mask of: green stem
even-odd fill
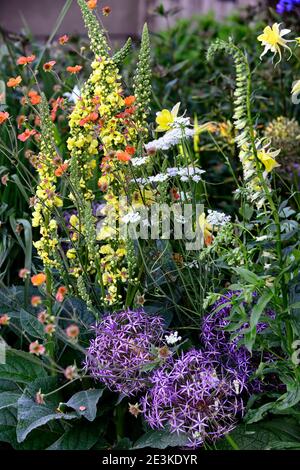
[[[252,117],[251,106],[251,96],[252,92],[251,83],[251,73],[248,61],[245,57],[245,63],[247,70],[247,114],[248,126],[250,135],[252,151],[256,161],[259,178],[268,201],[276,227],[276,249],[279,266],[282,272],[284,268],[284,262],[282,252],[282,246],[281,233],[280,218],[276,207],[274,203],[270,189],[266,183],[265,179],[263,177],[257,152],[255,141],[255,134]],[[285,321],[287,337],[287,343],[289,351],[292,353],[293,334],[289,316]],[[284,310],[288,310],[288,301],[287,288],[283,274],[281,278],[281,292]]]

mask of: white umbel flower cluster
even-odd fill
[[[221,212],[210,210],[208,210],[208,214],[206,219],[209,224],[215,227],[220,227],[224,226],[230,222],[231,218],[231,217]]]
[[[196,132],[192,129],[188,128],[179,126],[180,127],[175,127],[168,131],[161,137],[146,144],[145,143],[145,148],[147,152],[161,150],[167,150],[180,143],[183,139],[187,139],[193,137]],[[177,118],[180,119],[189,119],[187,118]]]
[[[167,335],[166,334],[165,339],[168,345],[173,345],[182,340],[182,337],[180,336],[178,336],[178,332],[176,331],[170,334],[171,335]]]

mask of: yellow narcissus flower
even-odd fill
[[[180,105],[180,103],[177,103],[172,109],[171,111],[164,109],[156,114],[156,124],[157,122],[158,126],[155,130],[159,132],[164,132],[170,130],[172,126],[172,125],[177,117]]]
[[[266,172],[269,173],[275,168],[280,166],[279,164],[275,159],[275,158],[280,152],[280,150],[279,150],[272,152],[268,152],[264,149],[263,149],[257,153],[257,157],[262,163],[265,167]]]
[[[263,34],[259,35],[257,39],[261,42],[264,47],[265,47],[263,52],[260,57],[261,58],[269,51],[273,52],[273,59],[278,52],[279,55],[279,63],[282,57],[281,52],[281,47],[288,49],[291,54],[291,50],[287,44],[289,42],[293,42],[282,38],[292,30],[286,29],[280,30],[280,24],[274,23],[272,27],[268,26],[264,28]]]

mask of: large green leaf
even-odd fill
[[[17,402],[20,397],[21,394],[19,393],[7,392],[4,392],[0,393],[0,411],[3,409],[11,407],[15,407],[17,406]]]
[[[78,423],[69,430],[62,435],[59,439],[50,446],[47,450],[89,450],[95,445],[98,440],[101,429],[98,423],[91,424],[83,423]]]
[[[23,383],[27,384],[39,377],[47,376],[42,363],[40,360],[34,357],[29,353],[12,349],[8,349],[6,353],[6,364],[0,364],[0,379],[12,380],[15,383]]]
[[[81,391],[72,396],[65,405],[73,409],[82,416],[86,418],[87,420],[92,421],[96,418],[97,410],[97,404],[103,393],[105,389],[89,389],[91,390]]]
[[[181,434],[171,433],[165,430],[161,431],[150,431],[145,434],[134,443],[133,449],[137,449],[149,447],[160,449],[165,449],[169,447],[185,446],[188,441],[187,434]]]
[[[270,440],[274,438],[274,434],[270,431],[262,428],[258,426],[246,426],[243,424],[241,424],[229,434],[229,438],[224,438],[218,442],[216,446],[218,450],[231,450],[234,448],[240,450],[267,450]]]
[[[49,377],[42,379],[37,379],[25,389],[22,395],[18,401],[18,410],[17,439],[19,443],[25,440],[29,433],[35,429],[45,425],[49,422],[55,420],[69,420],[78,418],[78,414],[73,412],[71,413],[67,413],[59,412],[57,409],[59,402],[56,403],[53,399],[54,394],[45,404],[38,404],[35,400],[36,393],[40,390],[45,394],[54,391],[57,387],[56,378],[50,378]]]
[[[16,442],[16,410],[13,408],[3,408],[0,412],[0,442],[5,442],[9,443],[13,446]]]
[[[40,338],[40,339],[44,339],[45,337],[44,328],[43,326],[34,315],[29,313],[23,309],[21,309],[20,312],[20,319],[22,328],[27,334],[35,339]]]

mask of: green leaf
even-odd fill
[[[152,447],[158,449],[165,449],[169,447],[185,446],[188,442],[188,438],[186,434],[182,434],[172,433],[166,430],[160,431],[150,431],[145,434],[134,443],[133,449],[139,449],[147,447]]]
[[[18,413],[17,436],[17,440],[19,443],[24,441],[31,431],[46,424],[51,421],[56,420],[69,420],[78,418],[77,413],[65,413],[57,411],[59,403],[54,401],[55,394],[44,404],[37,404],[35,400],[36,393],[40,390],[45,394],[53,391],[57,386],[56,378],[47,377],[43,379],[37,379],[25,389],[18,401]]]
[[[254,273],[245,268],[239,267],[238,268],[234,268],[235,272],[240,276],[247,282],[250,284],[256,285],[260,283],[261,283],[261,278]]]
[[[266,307],[272,298],[273,296],[273,292],[271,291],[267,291],[262,295],[252,309],[251,315],[250,318],[250,328],[252,329],[256,329],[257,324],[260,318]]]
[[[294,384],[293,385],[284,395],[283,395],[278,399],[275,405],[275,409],[279,411],[281,411],[292,407],[299,403],[300,399],[300,385]]]
[[[277,441],[275,440],[270,442],[270,448],[273,450],[284,450],[282,449],[288,450],[286,449],[295,450],[300,450],[300,442],[282,441]]]
[[[16,442],[16,410],[13,408],[5,408],[0,411],[0,442],[5,442],[9,443],[14,446]]]
[[[43,326],[34,315],[29,313],[23,309],[21,309],[20,314],[20,318],[22,329],[30,336],[36,339],[37,338],[44,339],[45,337],[44,328]]]
[[[269,446],[270,440],[274,438],[274,434],[270,431],[263,428],[257,425],[255,426],[248,426],[241,424],[229,434],[230,439],[227,440],[226,437],[219,441],[216,445],[218,450],[232,450],[232,446],[231,441],[237,446],[239,450],[266,450]]]
[[[40,360],[34,357],[29,353],[12,349],[8,349],[6,353],[6,364],[0,364],[0,379],[4,379],[11,380],[14,382],[27,384],[39,377],[47,376],[42,363]]]
[[[91,390],[81,391],[73,395],[70,399],[65,405],[75,410],[79,414],[87,419],[87,420],[92,421],[96,418],[97,410],[97,404],[102,395],[103,395],[104,389],[89,389]],[[85,410],[80,410],[80,407],[85,407]]]
[[[3,409],[11,407],[17,407],[17,402],[20,397],[20,393],[5,392],[1,392],[3,393],[0,393],[0,411]]]
[[[59,439],[50,446],[47,450],[89,450],[95,445],[98,440],[100,432],[99,429],[99,423],[94,423],[93,425],[85,423],[79,423],[73,427],[62,435]]]
[[[245,420],[246,418],[247,423],[251,424],[261,420],[267,413],[269,411],[274,408],[274,403],[268,403],[266,404],[265,404],[259,408],[254,410],[249,410],[247,414]]]

